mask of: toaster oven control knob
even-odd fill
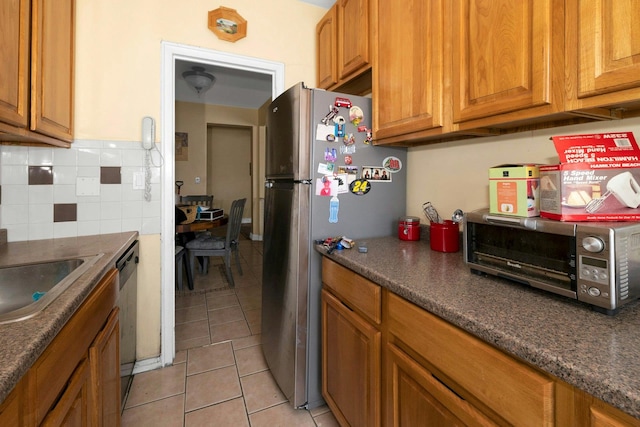
[[[605,245],[602,239],[592,236],[583,238],[582,243],[583,248],[587,251],[594,253],[598,253],[603,251]]]
[[[596,297],[600,296],[601,292],[597,287],[590,287],[588,290],[588,294],[591,296]]]

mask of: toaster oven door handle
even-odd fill
[[[525,229],[536,230],[537,221],[532,218],[520,218],[508,217],[489,215],[488,214],[484,216],[484,221],[488,223],[499,225],[504,225],[508,226],[521,228]]]

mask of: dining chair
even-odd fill
[[[198,205],[204,207],[213,208],[213,203],[214,195],[188,195],[186,196],[181,196],[180,199],[181,204],[190,205]]]
[[[225,237],[212,236],[204,233],[198,236],[186,244],[191,271],[195,272],[195,257],[203,257],[201,268],[203,274],[208,274],[208,262],[210,256],[218,256],[224,258],[225,272],[230,288],[235,286],[231,268],[231,261],[232,253],[235,254],[235,258],[239,274],[242,275],[242,271],[239,256],[239,237],[244,207],[246,202],[246,198],[234,200],[232,203],[231,209],[228,215],[228,221],[226,235]]]
[[[183,291],[183,264],[186,270],[188,288],[193,291],[194,287],[194,283],[191,266],[190,265],[187,258],[187,251],[184,247],[180,246],[175,246],[175,275],[176,285],[179,291]]]

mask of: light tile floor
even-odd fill
[[[229,287],[220,266],[222,258],[211,258],[208,275],[204,276],[198,271],[195,275],[194,291],[176,291],[176,357],[172,366],[135,375],[124,407],[122,427],[185,427],[208,426],[224,427],[331,426],[339,426],[334,416],[326,406],[309,411],[293,409],[277,386],[264,360],[260,343],[261,321],[261,292],[262,242],[253,242],[243,238],[240,245],[242,277],[233,266],[235,289]]]

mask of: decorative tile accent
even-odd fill
[[[53,185],[53,166],[28,166],[28,185]]]
[[[62,222],[77,221],[77,203],[70,203],[68,204],[54,204],[54,222]]]
[[[38,239],[79,236],[127,231],[138,231],[142,234],[159,234],[161,229],[161,189],[160,168],[152,168],[151,185],[151,201],[144,200],[144,190],[132,189],[133,175],[143,170],[145,151],[138,141],[120,141],[76,140],[69,150],[35,147],[0,146],[0,201],[2,209],[0,220],[0,227],[8,229],[8,241],[25,241]],[[75,213],[70,206],[75,205]]]
[[[100,168],[100,184],[121,184],[121,167],[106,167],[104,166]]]

